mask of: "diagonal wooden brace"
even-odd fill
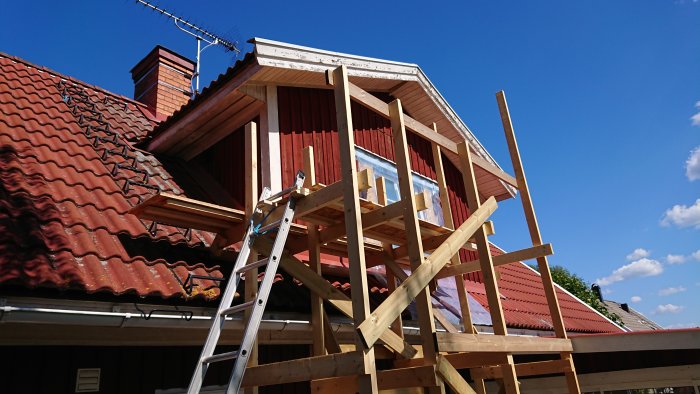
[[[339,290],[333,286],[301,261],[285,253],[282,257],[280,263],[281,268],[304,284],[310,290],[327,301],[349,318],[353,318],[352,305],[352,300]],[[414,357],[417,352],[415,348],[389,329],[387,324],[387,326],[378,338],[382,340],[386,345],[403,357],[409,359]],[[272,241],[266,238],[261,237],[255,240],[254,248],[262,254],[267,255],[271,249],[272,245]]]
[[[358,326],[358,332],[363,341],[364,345],[368,348],[374,345],[381,335],[386,331],[389,326],[429,283],[460,249],[463,244],[477,231],[495,210],[498,206],[495,198],[491,197],[464,222],[453,234],[426,259],[425,263],[419,267],[378,307],[371,313],[370,317]]]

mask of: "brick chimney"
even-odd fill
[[[195,67],[195,62],[168,49],[158,45],[135,66],[131,70],[132,78],[134,82],[134,99],[145,104],[159,115],[167,118],[189,101],[191,94],[191,80]]]

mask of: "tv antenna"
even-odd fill
[[[135,1],[173,20],[176,27],[180,30],[194,37],[197,43],[196,66],[195,72],[192,79],[194,83],[192,97],[193,99],[199,92],[199,83],[201,56],[203,51],[212,46],[218,45],[222,47],[227,51],[233,52],[237,55],[241,52],[237,46],[237,42],[228,40],[205,29],[199,27],[191,22],[168,11],[144,0],[137,0]],[[208,44],[202,48],[202,41]]]

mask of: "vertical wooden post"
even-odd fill
[[[396,99],[389,104],[389,111],[391,122],[401,201],[403,205],[403,219],[405,227],[409,261],[413,271],[423,264],[425,258],[414,198],[414,191],[409,152],[404,121],[404,116],[400,100]],[[428,363],[436,364],[438,354],[435,325],[430,295],[427,289],[423,289],[415,298],[422,341],[424,360]],[[429,388],[429,392],[444,392],[444,384],[436,388]]]
[[[312,348],[314,356],[326,355],[323,306],[323,299],[314,293],[310,294],[311,302],[311,312],[312,334],[313,341]],[[318,225],[309,224],[308,229],[309,255],[309,265],[319,276],[321,273],[319,230]],[[309,188],[316,184],[315,173],[315,166],[313,146],[306,146],[303,151],[303,170],[305,174],[305,178],[304,187]]]
[[[251,122],[245,126],[245,151],[244,155],[245,165],[245,210],[248,220],[253,215],[259,198],[258,181],[258,165],[257,161],[258,145],[257,123]],[[244,300],[247,302],[255,299],[258,291],[258,268],[253,268],[245,274],[245,279]],[[248,366],[254,366],[258,364],[258,344],[257,340],[252,347],[249,358]],[[245,394],[258,394],[258,387],[249,387],[244,389]],[[258,255],[255,250],[251,250],[249,258],[249,262],[253,262],[258,260]],[[247,322],[253,309],[247,308],[244,313],[244,318]]]
[[[508,335],[504,316],[489,244],[487,238],[486,231],[482,225],[474,236],[476,241],[482,275],[487,296],[494,333],[498,335]],[[473,212],[481,206],[480,198],[468,143],[465,141],[458,144],[458,150],[467,199],[468,209]],[[510,394],[519,393],[512,355],[507,355],[507,363],[501,366],[506,393]]]
[[[339,139],[339,153],[341,169],[341,182],[343,182],[343,199],[347,241],[352,299],[353,318],[356,329],[370,314],[364,247],[364,242],[360,208],[355,154],[354,133],[352,121],[347,70],[344,65],[333,70],[332,74]],[[372,393],[378,393],[374,348],[364,349],[364,374],[358,378],[358,386],[361,394]],[[364,347],[358,334],[357,339],[357,349],[363,349]]]
[[[533,246],[538,246],[543,244],[541,235],[535,213],[515,135],[504,91],[499,91],[496,95],[500,114],[516,178],[526,220]],[[550,312],[555,333],[560,338],[567,338],[566,332],[548,262],[547,257],[539,257],[537,262]],[[565,372],[569,393],[580,393],[580,388],[576,374],[573,359],[571,353],[561,353],[562,360],[568,360],[571,369]]]
[[[381,177],[377,177],[375,184],[375,189],[377,194],[378,204],[381,205],[386,206],[388,203],[386,191],[386,187],[385,178]],[[396,290],[397,283],[396,282],[397,279],[393,272],[389,267],[385,267],[387,282],[388,293],[391,294]],[[391,325],[391,329],[402,338],[404,338],[401,314],[395,321]],[[382,247],[386,253],[391,254],[393,247],[390,243],[382,243]]]
[[[444,226],[450,229],[454,229],[454,223],[449,196],[442,158],[441,149],[437,143],[432,142],[432,150],[437,182],[438,184]],[[476,333],[472,322],[466,289],[465,288],[463,275],[456,275],[454,278],[460,305],[460,310],[462,317],[463,332],[468,333]],[[456,265],[461,264],[460,256],[457,253],[451,260],[451,265]],[[433,122],[433,129],[437,134],[437,126]]]

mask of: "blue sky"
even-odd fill
[[[615,1],[592,0],[575,2],[551,1],[469,1],[437,7],[438,2],[353,2],[341,9],[335,2],[252,2],[202,1],[198,2],[160,1],[163,6],[243,43],[250,37],[257,36],[331,50],[419,64],[495,158],[512,174],[494,95],[495,91],[506,90],[544,239],[554,244],[555,254],[550,263],[564,266],[590,282],[602,281],[607,298],[627,303],[666,327],[700,326],[700,148],[700,99],[700,2],[693,0]],[[129,70],[157,43],[194,58],[195,41],[176,30],[168,20],[129,1],[35,1],[31,2],[3,2],[0,9],[0,50],[127,96],[133,93]],[[496,243],[509,250],[530,246],[518,200],[502,203],[496,215]],[[231,55],[213,47],[204,54],[202,85],[207,84],[234,62]]]

